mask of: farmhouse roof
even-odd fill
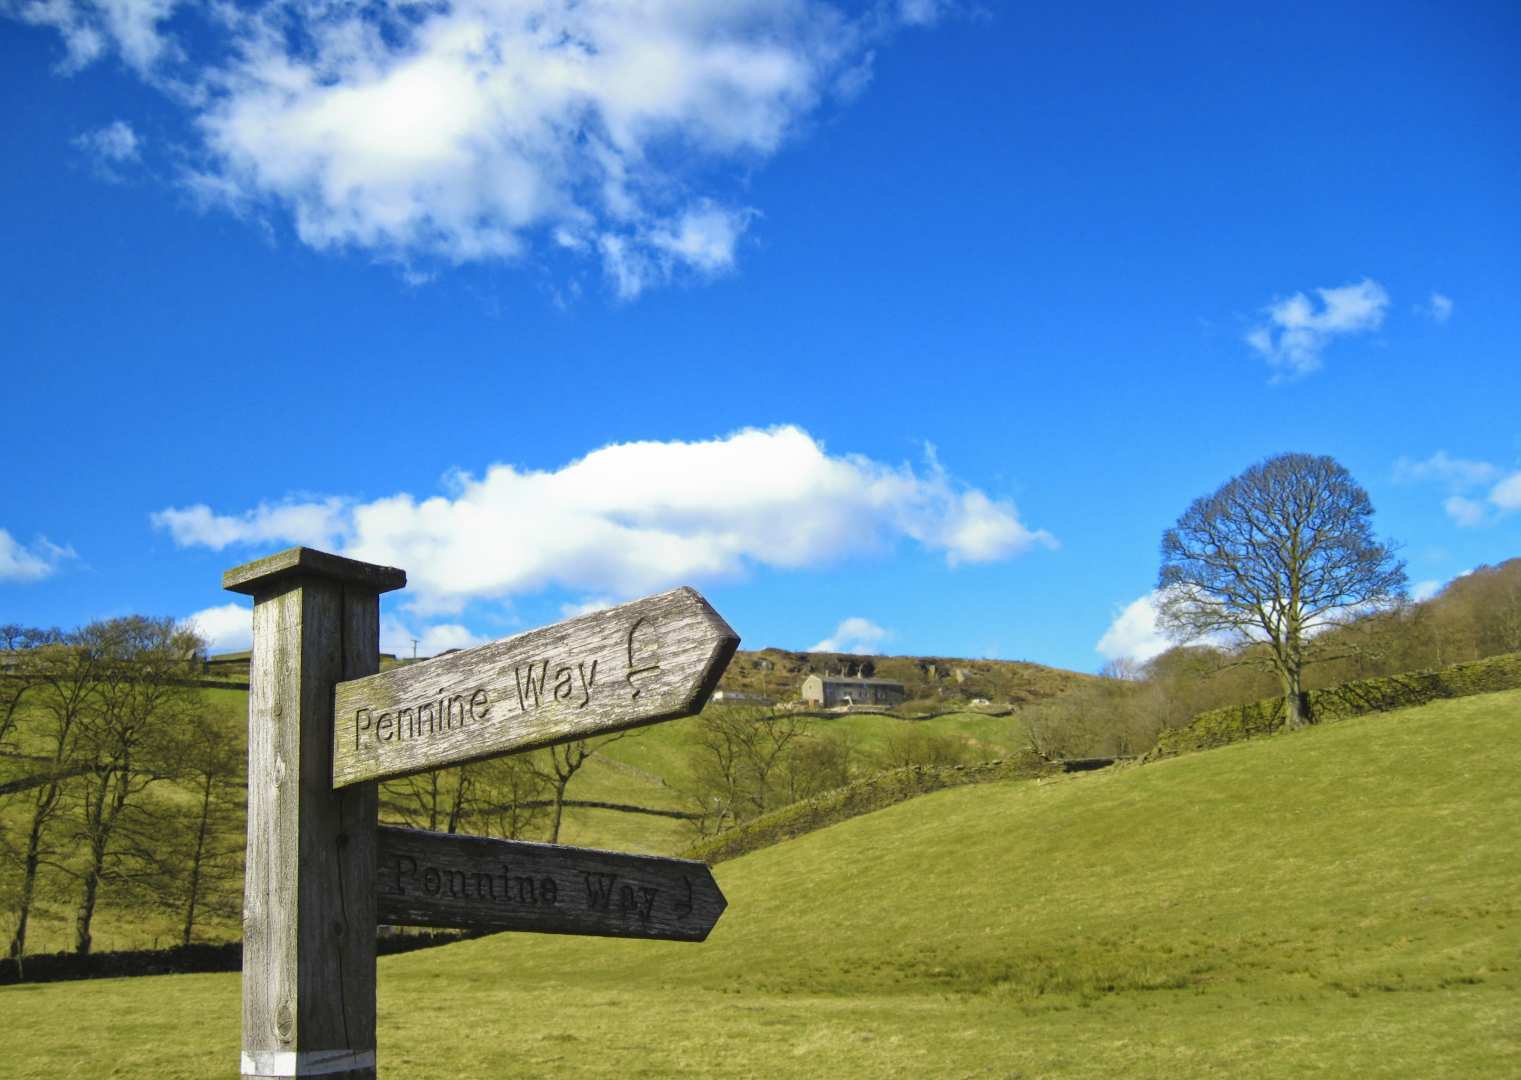
[[[902,687],[904,684],[896,680],[873,677],[856,677],[832,675],[819,676],[825,684],[847,684],[858,685],[863,684]]]

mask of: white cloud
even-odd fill
[[[1277,378],[1298,378],[1319,369],[1323,352],[1333,339],[1374,330],[1380,326],[1389,303],[1389,296],[1382,286],[1370,278],[1334,288],[1318,288],[1313,291],[1321,298],[1319,308],[1302,292],[1277,301],[1265,308],[1267,321],[1251,329],[1244,339],[1279,372]]]
[[[0,8],[0,14],[10,14],[32,25],[52,27],[61,34],[67,54],[59,68],[65,73],[75,72],[113,51],[131,68],[143,76],[152,78],[161,61],[179,59],[184,55],[175,39],[160,29],[180,4],[179,0],[20,0]]]
[[[414,639],[416,643],[416,655],[420,658],[435,656],[447,650],[469,648],[487,641],[462,625],[450,623],[414,626],[393,616],[383,616],[380,627],[380,651],[407,659],[414,655]]]
[[[1485,524],[1487,519],[1487,509],[1483,502],[1460,495],[1453,495],[1444,500],[1443,507],[1448,517],[1459,527],[1470,528]]]
[[[809,652],[827,652],[866,655],[880,654],[882,644],[892,636],[891,632],[863,617],[848,617],[840,622],[830,636],[810,647]]]
[[[301,241],[317,249],[362,249],[411,266],[419,258],[451,263],[564,252],[598,260],[620,297],[685,275],[703,278],[728,271],[757,212],[740,200],[744,173],[776,152],[829,99],[868,84],[873,48],[900,27],[936,22],[947,8],[940,0],[887,0],[850,15],[824,0],[510,0],[447,0],[441,3],[337,4],[290,0],[192,6],[175,0],[0,0],[0,11],[60,32],[72,71],[112,53],[190,113],[201,142],[182,179],[200,202],[245,213],[252,207],[288,214]]]
[[[234,602],[207,608],[192,614],[184,620],[206,643],[209,653],[234,652],[251,649],[252,633],[252,609]]]
[[[506,596],[553,587],[596,596],[628,597],[683,581],[729,579],[757,565],[786,569],[816,566],[856,554],[880,551],[902,536],[943,555],[950,565],[1001,560],[1056,542],[1049,533],[1024,526],[1013,504],[955,482],[935,460],[920,472],[909,465],[889,466],[856,454],[834,455],[797,426],[782,426],[698,442],[641,442],[610,445],[553,471],[522,470],[504,463],[491,466],[479,477],[463,472],[449,478],[448,493],[419,498],[405,492],[365,503],[342,499],[264,505],[241,514],[217,514],[204,505],[162,510],[151,517],[181,544],[221,548],[232,544],[319,543],[363,560],[406,568],[414,607],[423,612],[457,611],[474,598]]]
[[[1433,290],[1427,303],[1416,307],[1417,312],[1429,318],[1439,324],[1445,324],[1450,318],[1453,312],[1454,304],[1450,297]]]
[[[95,24],[96,18],[94,9],[73,0],[30,0],[30,2],[14,3],[0,9],[0,14],[12,15],[31,25],[50,27],[58,31],[65,45],[66,56],[59,66],[62,72],[71,73],[82,68],[100,57],[107,49],[107,37]]]
[[[218,515],[204,503],[182,508],[169,508],[149,515],[152,524],[169,532],[177,545],[182,547],[201,546],[219,551],[231,545],[286,543],[325,548],[338,547],[348,531],[348,506],[343,499],[329,498],[314,502],[261,503],[257,508],[239,515]]]
[[[1159,594],[1154,591],[1133,601],[1117,614],[1095,646],[1097,652],[1108,660],[1129,659],[1143,664],[1168,650],[1173,644],[1157,625]]]
[[[1444,450],[1439,450],[1428,458],[1421,461],[1413,461],[1403,457],[1396,461],[1394,472],[1396,481],[1417,481],[1434,480],[1457,490],[1492,482],[1502,471],[1496,466],[1487,462],[1453,457]]]
[[[1450,493],[1442,504],[1447,516],[1460,527],[1473,528],[1489,524],[1508,514],[1521,509],[1521,470],[1509,472],[1490,462],[1452,457],[1441,449],[1423,461],[1413,462],[1403,457],[1396,461],[1394,472],[1397,481],[1430,481],[1442,484]],[[1488,492],[1477,490],[1488,486]]]
[[[92,154],[105,165],[119,165],[139,160],[141,141],[130,125],[119,119],[112,123],[99,129],[81,134],[73,140],[74,145]]]
[[[56,572],[62,562],[77,557],[72,547],[55,545],[44,537],[38,537],[30,547],[18,541],[4,528],[0,528],[0,581],[27,582],[41,580]]]
[[[1501,480],[1493,486],[1488,496],[1490,503],[1500,510],[1506,512],[1521,509],[1521,472],[1516,472]]]

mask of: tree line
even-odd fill
[[[13,918],[7,953],[18,959],[25,953],[32,922],[40,904],[72,910],[74,950],[84,955],[92,950],[95,922],[104,894],[173,916],[187,944],[203,918],[236,915],[230,888],[241,872],[243,789],[243,738],[230,717],[210,710],[187,678],[200,641],[172,620],[136,616],[96,622],[73,632],[13,626],[0,627],[4,669],[0,671],[0,896]]]
[[[207,691],[194,683],[203,642],[172,619],[135,616],[96,622],[75,631],[0,625],[0,909],[9,914],[7,954],[23,958],[39,912],[71,914],[73,951],[91,953],[103,901],[114,911],[171,920],[179,944],[234,931],[241,908],[246,819],[247,710],[236,691]],[[393,780],[380,786],[380,821],[434,831],[559,841],[570,783],[613,736]]]

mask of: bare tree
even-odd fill
[[[55,629],[43,629],[12,624],[0,625],[0,648],[6,653],[0,665],[0,751],[9,749],[9,740],[14,728],[18,712],[28,691],[38,682],[37,660],[40,654],[36,650],[46,646],[59,644],[63,639],[61,632]]]
[[[510,839],[522,838],[539,826],[553,802],[546,797],[551,790],[528,758],[514,754],[477,763],[474,767],[476,771],[472,779],[472,800],[469,810],[472,819],[484,823],[484,833]]]
[[[1254,465],[1210,495],[1198,498],[1162,537],[1160,625],[1177,641],[1221,635],[1262,646],[1244,651],[1243,656],[1265,662],[1278,676],[1286,710],[1285,726],[1291,730],[1307,722],[1302,679],[1303,668],[1318,659],[1313,646],[1316,635],[1354,615],[1404,599],[1405,569],[1391,547],[1372,537],[1372,502],[1343,466],[1325,455],[1283,454]]]
[[[78,772],[77,754],[80,728],[91,702],[99,669],[105,658],[98,642],[83,633],[74,633],[54,647],[39,649],[28,660],[28,676],[32,681],[32,707],[27,715],[29,740],[40,752],[32,764],[38,768],[36,782],[30,785],[30,810],[23,842],[17,850],[4,853],[18,865],[20,871],[15,903],[15,925],[9,945],[9,955],[19,961],[24,954],[39,873],[44,865],[55,865],[49,835],[61,804],[67,780]]]
[[[596,740],[578,740],[550,747],[527,758],[529,766],[550,790],[552,801],[552,818],[548,843],[557,843],[562,825],[566,788],[574,776],[595,753],[631,733],[625,731]]]
[[[447,769],[441,769],[384,783],[381,788],[381,808],[390,819],[397,819],[411,827],[453,834],[458,831],[460,823],[470,801],[478,765],[468,764]]]
[[[175,779],[185,795],[158,803],[144,818],[154,835],[133,838],[141,841],[132,854],[151,869],[136,882],[148,903],[171,912],[181,920],[181,944],[191,945],[197,927],[206,915],[235,918],[240,910],[245,827],[245,750],[241,736],[242,716],[205,707],[185,726],[176,744]]]
[[[809,721],[792,713],[771,713],[748,708],[710,708],[701,715],[690,756],[694,800],[700,809],[697,827],[706,834],[754,817],[800,797],[798,791],[812,785],[805,762],[795,759],[809,732]],[[842,746],[844,767],[848,769],[850,750]]]
[[[91,928],[101,886],[108,880],[124,881],[151,870],[143,852],[151,848],[158,830],[156,817],[142,807],[140,797],[150,786],[172,776],[184,727],[193,724],[198,696],[186,680],[187,664],[201,644],[191,631],[177,627],[173,619],[133,616],[88,626],[80,634],[101,657],[90,703],[80,719],[78,756],[80,760],[78,834],[86,859],[79,873],[81,892],[76,915],[75,951],[83,956],[92,950]]]

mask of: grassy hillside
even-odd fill
[[[380,962],[380,1061],[389,1074],[427,1078],[531,1072],[583,1076],[1259,1076],[1474,1077],[1521,1073],[1521,1032],[1514,1010],[1521,979],[1521,791],[1513,765],[1521,754],[1521,690],[1448,701],[1138,767],[1044,783],[1014,782],[951,790],[912,801],[723,864],[715,872],[731,904],[708,943],[699,946],[504,935]],[[67,1075],[198,1077],[231,1073],[238,1043],[236,976],[183,976],[0,989],[0,1072],[19,1078]]]
[[[576,775],[566,793],[571,800],[608,802],[670,811],[689,809],[691,739],[699,721],[689,718],[638,730],[609,745]],[[1026,744],[1022,724],[1015,718],[953,712],[924,722],[874,715],[849,715],[810,721],[814,732],[848,736],[855,750],[859,773],[872,772],[893,734],[911,730],[954,740],[968,762],[1006,757]],[[673,818],[573,806],[567,809],[560,837],[561,843],[642,853],[671,854],[686,850],[698,836],[689,824]],[[121,892],[106,888],[94,927],[95,947],[101,950],[166,946],[177,941],[178,915],[123,904]],[[42,891],[27,940],[30,952],[48,952],[72,948],[74,907],[78,889],[74,880],[59,877]],[[242,739],[246,727],[247,692],[237,689],[204,689],[199,691],[207,711],[223,718]],[[197,940],[234,940],[241,930],[237,919],[206,916],[197,930]],[[19,837],[28,804],[19,798],[0,807],[0,832]],[[160,784],[159,797],[182,798],[172,788]],[[10,902],[6,894],[7,879],[0,878],[0,900]],[[541,831],[525,839],[547,839]],[[60,822],[58,836],[67,828]]]

